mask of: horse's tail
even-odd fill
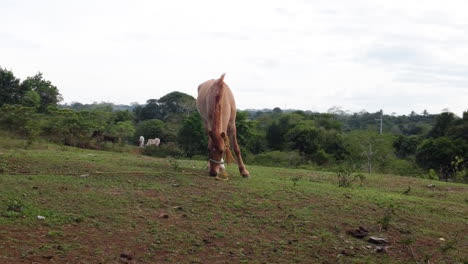
[[[238,163],[232,154],[232,153],[230,149],[230,144],[229,137],[225,137],[224,142],[225,140],[225,159],[228,164],[232,162]]]

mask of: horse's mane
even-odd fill
[[[224,101],[225,87],[226,85],[223,80],[224,80],[225,74],[222,74],[220,78],[214,82],[217,88],[215,92],[214,108],[213,115],[214,119],[213,120],[213,127],[217,130],[222,126],[221,121],[222,112],[222,108]],[[224,139],[224,143],[226,147],[225,150],[225,154],[226,162],[229,163],[233,161],[236,162],[236,161],[232,154],[230,150],[230,147],[229,136],[226,135]]]
[[[223,101],[225,86],[224,82],[224,78],[225,74],[222,74],[222,75],[219,79],[215,81],[216,88],[215,95],[213,117],[214,115],[214,128],[218,129],[219,128],[221,127],[221,112]]]

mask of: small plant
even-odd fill
[[[2,216],[7,217],[18,217],[23,215],[24,204],[23,203],[21,200],[13,199],[6,201],[6,208],[5,212],[2,213]]]
[[[168,161],[170,164],[173,170],[177,171],[180,170],[181,166],[178,160],[177,160],[173,158],[169,158]]]
[[[384,215],[381,220],[379,220],[380,227],[380,231],[384,231],[388,230],[391,221],[392,221],[394,214],[395,216],[395,211],[396,207],[392,204],[391,204],[385,208],[384,209]]]
[[[338,186],[341,187],[351,187],[353,182],[354,182],[359,179],[360,185],[361,187],[365,179],[364,175],[360,173],[353,176],[352,174],[352,170],[349,168],[344,167],[340,167],[336,172],[338,180]]]
[[[0,160],[0,174],[5,173],[7,169],[8,165],[8,159],[6,157],[2,157]],[[0,155],[2,155],[1,153]]]
[[[293,186],[296,186],[298,182],[299,181],[303,178],[300,176],[295,176],[291,178],[292,183],[293,181]]]
[[[24,206],[21,200],[17,200],[15,199],[13,200],[9,200],[7,203],[7,211],[20,212],[22,212]]]
[[[409,195],[409,194],[411,190],[411,186],[407,186],[409,187],[402,193],[405,195]]]
[[[434,169],[430,169],[428,173],[428,178],[432,180],[434,180],[438,179],[438,176]]]

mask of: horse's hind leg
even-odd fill
[[[230,138],[237,160],[240,173],[243,177],[249,177],[249,172],[246,168],[244,163],[243,162],[241,154],[240,148],[237,141],[237,133],[235,125],[231,125],[228,129],[228,134]]]

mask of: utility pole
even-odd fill
[[[380,113],[381,114],[380,118],[376,119],[376,121],[380,121],[380,127],[379,134],[382,135],[383,119],[383,111],[381,108]]]

